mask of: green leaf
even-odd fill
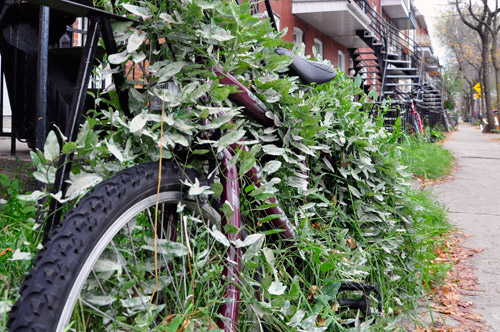
[[[269,293],[273,295],[283,295],[287,287],[286,285],[283,285],[283,283],[279,281],[273,281],[271,284],[271,285],[268,290]]]
[[[351,194],[357,198],[361,198],[362,196],[359,190],[354,187],[350,185],[348,185],[349,190]]]
[[[224,232],[227,234],[236,234],[240,231],[237,227],[229,223],[224,226]]]
[[[320,270],[323,274],[324,273],[334,270],[337,266],[336,264],[328,262],[324,262],[326,263],[321,264]]]
[[[9,178],[6,174],[2,173],[0,173],[0,184],[1,184],[6,187],[8,187],[10,186],[11,182]]]
[[[129,37],[126,48],[128,53],[131,53],[135,51],[142,45],[146,38],[146,35],[141,33],[140,34],[138,30],[134,30],[133,34]]]
[[[282,165],[281,161],[273,160],[271,161],[270,161],[264,166],[263,171],[263,172],[267,174],[271,174],[279,170]]]
[[[360,87],[361,85],[362,79],[360,75],[358,73],[355,78],[354,84],[356,87]]]
[[[368,94],[369,97],[374,100],[378,100],[378,94],[376,89],[371,89]]]
[[[135,15],[140,17],[144,20],[150,18],[152,15],[150,8],[146,7],[141,7],[125,3],[126,4],[121,4],[126,10]]]
[[[215,225],[213,225],[212,228],[212,230],[208,229],[208,231],[213,237],[216,241],[220,243],[226,247],[229,247],[230,245],[229,241],[226,236],[217,229]]]
[[[212,186],[213,195],[216,197],[220,197],[222,193],[223,189],[223,187],[221,183],[217,182],[214,182]]]
[[[227,147],[239,141],[246,134],[245,130],[238,130],[236,131],[231,131],[220,138],[214,145],[214,146],[218,148],[217,151],[220,152],[224,150]]]
[[[235,213],[232,207],[228,201],[226,200],[223,205],[221,209],[225,216],[228,221],[234,214]]]
[[[256,162],[256,161],[255,157],[248,153],[243,153],[243,157],[240,163],[239,172],[240,177],[247,173],[249,171],[255,166]]]
[[[184,318],[182,315],[177,315],[168,325],[168,327],[167,332],[174,332],[178,331],[179,327],[180,327],[182,322],[183,322]]]
[[[77,146],[76,142],[68,142],[63,145],[62,152],[64,154],[70,154],[74,152],[77,148]]]
[[[111,140],[112,141],[106,142],[106,146],[109,152],[110,153],[116,157],[120,162],[122,162],[124,161],[124,157],[118,146]]]
[[[178,62],[173,62],[166,65],[162,68],[159,71],[157,75],[159,76],[158,83],[166,82],[167,81],[174,76],[180,72],[188,63],[184,61],[176,61]]]
[[[60,150],[60,146],[57,137],[56,133],[54,131],[50,131],[46,139],[44,146],[44,156],[47,161],[50,162],[52,161],[59,156]]]
[[[73,177],[72,182],[67,191],[66,195],[70,200],[75,198],[84,193],[90,188],[94,186],[102,181],[102,177],[96,174],[81,173]]]
[[[125,50],[119,53],[112,54],[108,56],[108,61],[112,64],[121,64],[126,61],[128,60],[129,56],[128,52]]]
[[[341,284],[340,282],[331,282],[324,286],[322,290],[323,294],[327,295],[332,298],[336,298],[337,295],[340,288]]]
[[[129,129],[131,133],[135,133],[143,129],[147,121],[147,114],[146,112],[142,112],[131,120],[129,124]]]

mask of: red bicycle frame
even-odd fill
[[[420,114],[416,111],[414,101],[412,98],[411,103],[411,108],[413,116],[416,116],[418,123],[419,128],[415,128],[415,130],[419,130],[420,134],[422,135],[424,134],[424,130],[423,125]]]
[[[227,257],[223,273],[226,281],[225,296],[225,302],[219,307],[219,313],[223,318],[219,319],[218,326],[228,332],[236,332],[237,328],[240,294],[241,250],[231,244],[225,257]],[[222,197],[222,202],[228,202],[235,213],[229,218],[223,217],[220,225],[224,233],[224,226],[228,224],[241,228],[239,173],[236,165],[230,166],[230,161],[237,146],[232,147],[224,149],[222,158],[221,173],[221,183],[223,188]],[[234,85],[238,87],[239,92],[230,95],[229,99],[239,106],[244,106],[243,112],[251,117],[264,126],[268,127],[273,125],[273,121],[265,115],[271,111],[263,102],[233,76],[224,72],[220,67],[213,67],[213,72],[221,77],[220,82],[226,85]],[[293,239],[297,235],[295,227],[291,224],[274,196],[269,199],[273,206],[268,208],[263,211],[265,215],[279,215],[281,216],[270,221],[274,228],[281,229],[280,236],[285,239]],[[260,168],[257,164],[245,174],[256,187],[260,187],[264,182]],[[240,238],[240,233],[235,234],[225,234],[229,240],[235,240]],[[242,146],[240,149],[247,151],[246,147]]]

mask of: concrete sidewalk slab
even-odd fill
[[[445,142],[444,147],[453,153],[457,161],[457,169],[452,181],[434,186],[431,190],[447,208],[450,221],[465,233],[471,236],[463,244],[468,247],[485,250],[481,253],[477,254],[472,261],[476,269],[475,271],[482,290],[469,298],[475,305],[475,311],[483,316],[486,325],[491,327],[491,331],[500,331],[500,196],[500,143],[491,139],[493,135],[481,133],[479,129],[471,125],[461,124],[458,131],[452,133],[449,139]]]
[[[0,137],[0,159],[6,160],[4,159],[14,160],[19,159],[25,161],[31,161],[30,153],[31,149],[27,145],[26,143],[23,143],[16,140],[16,155],[11,155],[11,137]]]

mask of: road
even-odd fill
[[[465,233],[471,236],[463,244],[468,247],[485,250],[481,253],[475,255],[472,261],[476,269],[476,274],[481,287],[484,292],[479,292],[469,300],[475,303],[475,311],[483,316],[486,325],[491,327],[491,331],[500,331],[500,135],[486,134],[481,133],[478,128],[465,124],[461,124],[458,131],[452,133],[450,138],[444,143],[444,147],[453,153],[457,161],[457,169],[451,181],[434,186],[431,190],[448,209],[450,221]]]

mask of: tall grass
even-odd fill
[[[450,173],[451,171],[454,159],[450,151],[443,148],[442,145],[434,143],[430,143],[413,138],[406,138],[401,147],[402,154],[401,157],[401,162],[408,167],[410,172],[415,176],[427,179],[436,180],[444,177]]]

